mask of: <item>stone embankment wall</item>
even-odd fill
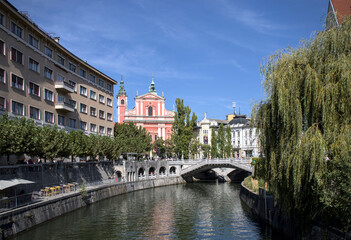
[[[113,162],[104,162],[65,162],[34,164],[25,165],[3,166],[0,167],[0,178],[3,180],[18,178],[29,180],[35,182],[32,184],[16,186],[17,193],[24,189],[26,193],[34,191],[38,191],[42,188],[57,185],[75,182],[79,184],[84,182],[88,183],[95,182],[101,182],[112,177],[114,172],[114,166]]]
[[[301,236],[295,231],[293,222],[288,219],[283,215],[278,206],[274,206],[274,199],[272,195],[267,195],[264,189],[260,189],[259,194],[254,193],[245,187],[242,182],[241,186],[240,197],[243,202],[251,209],[252,213],[268,224],[274,229],[289,238],[293,239],[297,239]],[[318,224],[314,224],[309,231],[303,238],[306,239],[351,239],[351,234],[344,234],[334,229],[328,228],[330,227],[324,228],[320,227]]]
[[[73,193],[50,199],[23,207],[1,214],[0,215],[0,239],[4,239],[12,235],[16,234],[39,224],[77,209],[96,202],[105,199],[121,194],[139,190],[161,186],[184,183],[184,180],[178,176],[167,177],[156,179],[150,179],[141,181],[122,183],[113,183],[95,187],[87,190]]]

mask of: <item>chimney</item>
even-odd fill
[[[54,37],[54,41],[58,43],[59,43],[60,37]]]

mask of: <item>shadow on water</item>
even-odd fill
[[[148,189],[117,196],[91,205],[67,214],[18,235],[13,238],[17,240],[28,239],[53,239],[57,240],[84,239],[284,239],[264,224],[256,219],[239,199],[240,188],[239,184],[207,182],[203,183],[184,184]]]

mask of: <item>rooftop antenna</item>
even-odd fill
[[[232,102],[233,112],[235,117],[236,113],[235,109],[236,107],[236,102]]]

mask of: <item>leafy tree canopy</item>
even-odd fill
[[[262,81],[268,99],[257,104],[253,109],[254,122],[259,131],[263,157],[264,178],[270,183],[270,188],[279,199],[280,206],[285,210],[287,214],[299,220],[302,225],[316,215],[328,216],[335,220],[334,223],[345,228],[350,228],[351,194],[351,95],[351,22],[348,17],[340,27],[319,33],[310,41],[304,42],[299,48],[280,51],[268,58],[261,68]]]

